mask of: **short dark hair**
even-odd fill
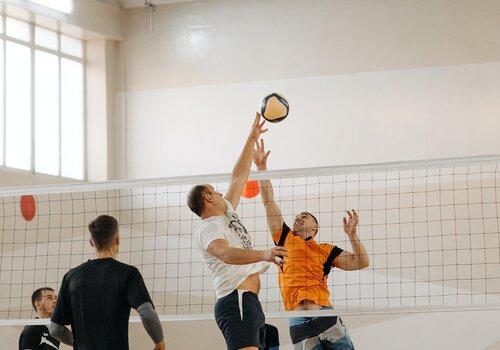
[[[55,293],[55,290],[49,287],[43,287],[34,291],[31,298],[32,305],[36,313],[37,311],[35,304],[36,301],[40,301],[43,295],[43,292],[46,291],[54,291]]]
[[[118,232],[118,224],[117,220],[113,217],[108,215],[101,215],[92,221],[88,226],[92,239],[97,250],[100,250],[106,248],[111,244],[112,240]]]
[[[188,194],[187,198],[187,202],[188,206],[191,210],[193,212],[198,216],[201,217],[201,214],[204,208],[204,204],[203,197],[205,195],[207,188],[205,185],[197,185],[192,188]]]

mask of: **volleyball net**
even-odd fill
[[[344,315],[402,312],[406,313],[430,311],[500,309],[500,156],[478,157],[273,171],[251,173],[251,179],[270,179],[285,221],[292,225],[295,214],[304,211],[312,212],[318,219],[320,228],[315,240],[324,243],[331,243],[351,252],[349,240],[342,227],[345,210],[356,209],[360,217],[358,234],[370,256],[370,266],[366,269],[348,272],[333,268],[328,280],[334,310],[328,313]],[[220,193],[227,191],[229,174],[145,180],[0,189],[0,319],[2,324],[34,323],[30,296],[35,289],[46,286],[58,289],[63,276],[68,270],[95,256],[89,242],[88,223],[102,213],[118,218],[121,238],[119,260],[139,267],[161,320],[212,319],[215,294],[211,274],[203,263],[192,236],[200,221],[186,206],[186,195],[194,184],[211,183]],[[237,211],[252,237],[256,249],[270,249],[274,244],[268,230],[265,211],[259,195],[250,199],[242,198]],[[278,269],[274,265],[261,277],[262,285],[260,299],[266,315],[286,317],[278,283]],[[28,204],[34,216],[30,221],[25,219]],[[28,199],[33,196],[37,211]]]

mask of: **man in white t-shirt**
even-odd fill
[[[275,247],[269,250],[253,250],[251,237],[235,212],[239,202],[243,188],[248,178],[255,144],[259,138],[268,129],[263,129],[264,122],[260,122],[261,115],[257,113],[248,138],[242,152],[233,169],[229,187],[225,196],[215,191],[213,187],[207,184],[194,186],[188,195],[187,201],[190,209],[202,219],[202,223],[195,233],[195,241],[204,261],[213,275],[217,299],[215,307],[215,316],[217,323],[225,338],[228,350],[251,350],[264,348],[265,332],[265,317],[258,296],[260,288],[260,279],[259,274],[265,272],[269,266],[268,262],[282,265],[282,257],[286,257],[286,250],[282,247]]]

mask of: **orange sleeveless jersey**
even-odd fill
[[[316,304],[322,306],[332,306],[330,300],[330,293],[328,289],[327,280],[328,276],[324,274],[323,265],[327,260],[335,246],[328,244],[319,244],[313,239],[305,240],[297,236],[290,229],[283,244],[283,246],[287,249],[288,255],[282,269],[279,268],[279,283],[281,292],[285,306],[285,310],[289,311],[295,309],[300,302],[307,299],[312,301]],[[276,231],[273,235],[273,239],[276,245],[279,241],[284,227],[288,228],[285,223],[283,228]]]

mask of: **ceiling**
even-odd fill
[[[143,0],[117,0],[111,1],[107,0],[106,2],[118,2],[122,5],[121,6],[125,8],[140,7],[144,6],[145,1]],[[186,2],[191,2],[197,0],[149,0],[147,1],[151,4],[157,5],[168,4]]]

